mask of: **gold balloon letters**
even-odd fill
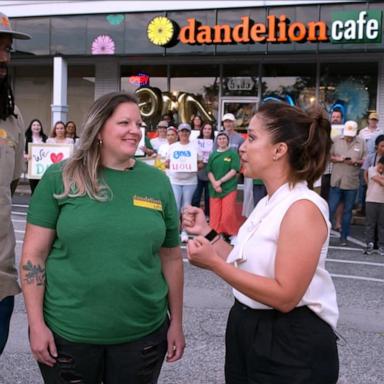
[[[136,89],[136,94],[139,100],[139,105],[142,116],[150,120],[160,120],[162,115],[163,115],[170,111],[173,115],[177,114],[179,123],[185,122],[190,123],[192,116],[197,114],[200,115],[203,120],[211,123],[215,122],[215,119],[211,112],[207,110],[201,97],[185,92],[161,92],[158,88],[146,87]]]

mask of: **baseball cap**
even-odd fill
[[[157,125],[157,128],[168,128],[168,124],[169,125],[167,121],[165,120],[160,121]]]
[[[357,135],[358,125],[355,121],[350,120],[350,121],[345,122],[343,133],[344,136],[350,137],[354,137]]]
[[[177,131],[176,127],[172,126],[169,126],[167,129],[167,133],[169,131],[173,131],[177,133]]]
[[[21,32],[13,31],[10,22],[8,18],[4,13],[0,12],[0,34],[5,34],[9,35],[15,39],[21,39],[26,40],[31,38],[31,36],[27,34]]]
[[[369,114],[368,119],[380,120],[379,119],[379,115],[375,112],[373,112]]]
[[[191,126],[187,123],[181,123],[180,125],[179,123],[178,130],[178,131],[185,130],[191,131]]]
[[[231,113],[227,113],[223,115],[222,120],[223,121],[227,120],[234,121],[236,120],[234,115]]]

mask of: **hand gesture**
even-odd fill
[[[183,209],[182,214],[182,226],[189,234],[196,235],[205,235],[210,232],[211,229],[206,221],[204,213],[202,209],[196,207],[188,206]]]
[[[220,262],[224,262],[218,255],[209,241],[205,237],[199,236],[193,239],[188,241],[187,250],[187,255],[190,263],[194,265],[204,269],[213,270],[216,263]]]

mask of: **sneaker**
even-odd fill
[[[379,254],[380,256],[384,256],[384,248],[379,248]]]
[[[187,233],[184,231],[182,231],[180,235],[180,239],[182,243],[186,243],[187,242],[189,238]]]
[[[371,255],[373,253],[374,249],[374,244],[373,242],[369,242],[367,245],[366,250],[365,248],[364,254],[369,255]],[[384,248],[383,251],[384,253]]]
[[[340,238],[340,240],[339,245],[342,246],[347,246],[348,244],[347,240],[344,238]]]

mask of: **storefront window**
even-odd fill
[[[136,94],[139,100],[139,104],[142,117],[147,125],[149,130],[154,130],[162,115],[167,112],[166,94],[168,94],[167,89],[167,67],[163,65],[151,66],[141,65],[143,66],[121,66],[121,90]]]
[[[316,103],[316,64],[312,64],[300,63],[288,64],[269,64],[263,65],[262,88],[262,100],[271,99],[280,99],[304,109],[308,108]]]
[[[376,107],[378,67],[377,63],[372,63],[363,62],[359,63],[335,63],[321,64],[320,89],[319,88],[320,101],[329,113],[337,103],[344,113],[344,120],[354,120],[358,122],[361,128],[366,122],[365,120],[369,112],[375,111]]]
[[[176,122],[190,122],[194,115],[199,115],[203,121],[208,121],[215,123],[217,119],[218,109],[218,101],[220,74],[219,65],[181,65],[171,67],[171,76],[170,103],[171,109],[175,116]]]

